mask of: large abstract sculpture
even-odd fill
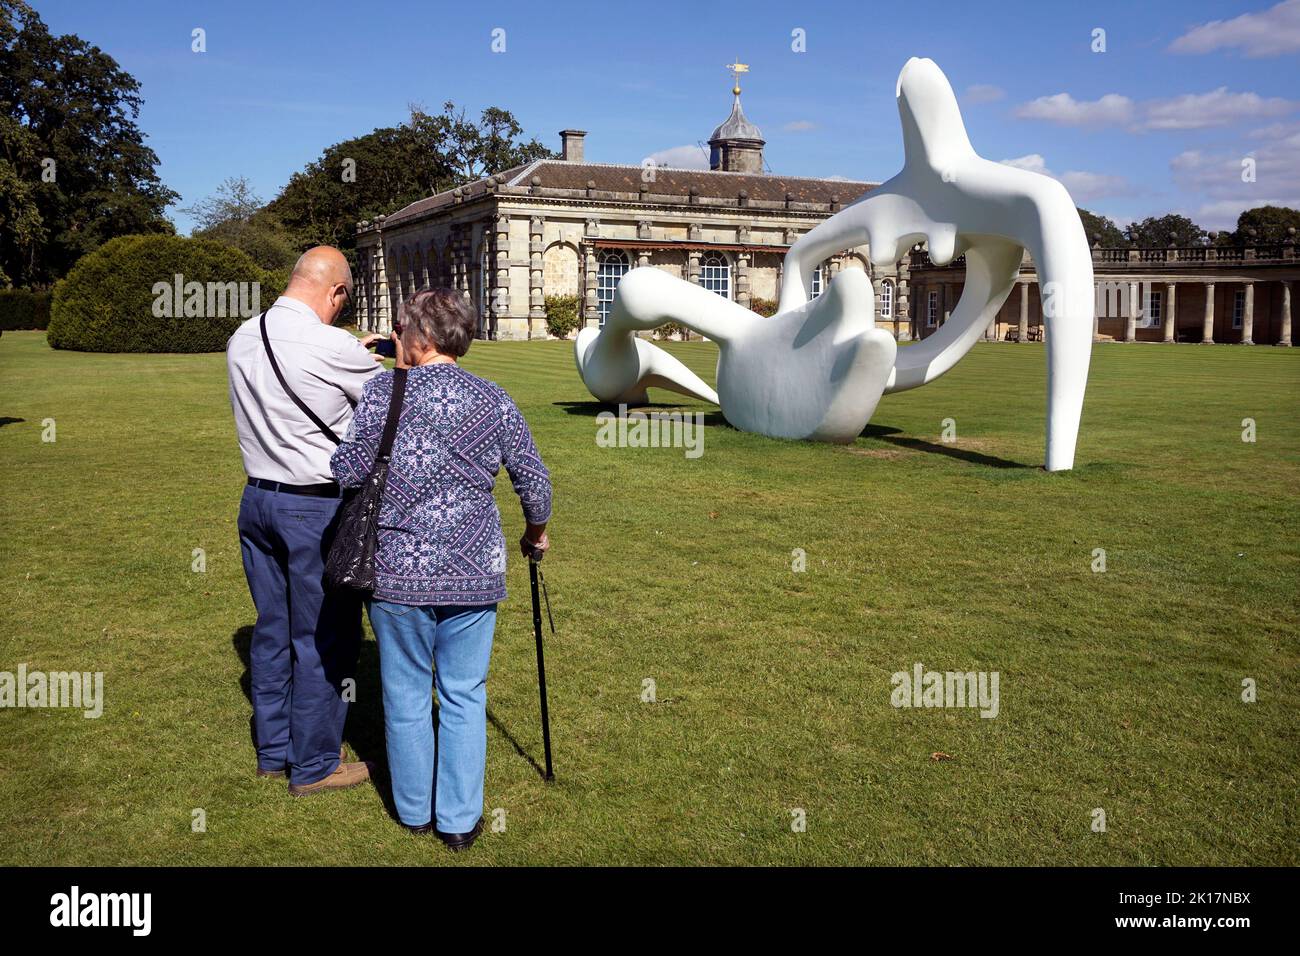
[[[583,328],[574,346],[578,370],[592,395],[605,402],[645,402],[647,387],[660,387],[719,404],[727,420],[740,429],[777,437],[847,442],[857,438],[884,394],[926,385],[950,369],[983,334],[1015,284],[1024,249],[1029,251],[1038,273],[1046,332],[1048,380],[1046,469],[1069,470],[1073,462],[1092,344],[1094,297],[1091,255],[1075,205],[1064,187],[1054,179],[983,159],[971,147],[950,83],[932,60],[912,58],[903,68],[896,88],[906,159],[899,174],[801,237],[786,254],[779,313],[763,318],[705,289],[650,267],[633,270],[621,279],[604,329]],[[967,271],[962,295],[947,323],[921,342],[899,350],[890,334],[876,328],[873,287],[861,269],[840,271],[822,296],[810,301],[812,272],[825,257],[867,243],[872,261],[893,263],[923,239],[935,264],[943,266],[964,253]],[[634,334],[674,321],[718,343],[717,394],[673,356]]]

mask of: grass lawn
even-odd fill
[[[1300,692],[1297,687],[1300,491],[1300,350],[1272,348],[1097,345],[1074,472],[1042,472],[1045,364],[1042,345],[982,344],[937,384],[884,399],[864,436],[850,446],[792,443],[733,431],[709,405],[704,451],[598,448],[594,405],[576,375],[569,343],[475,343],[464,365],[506,386],[526,414],[556,484],[553,550],[545,565],[558,632],[547,648],[557,782],[544,785],[526,567],[513,558],[492,661],[486,809],[506,824],[460,857],[398,829],[376,787],[293,800],[280,782],[254,778],[244,658],[253,617],[234,525],[242,480],[221,355],[94,355],[50,351],[41,333],[6,333],[0,339],[1,669],[104,671],[106,706],[99,720],[61,709],[0,709],[0,862],[7,864],[1295,864],[1300,862]],[[999,672],[1000,713],[891,707],[891,675],[920,662],[928,669]],[[386,776],[375,644],[368,632],[347,742]],[[669,347],[710,383],[716,353],[708,343]],[[506,481],[497,488],[509,541],[523,524]],[[940,441],[942,419],[956,420],[956,442]],[[1242,419],[1257,421],[1257,442],[1242,442]],[[193,548],[206,550],[206,573],[191,571]],[[1243,678],[1257,682],[1257,702],[1242,702]],[[207,832],[191,832],[192,811],[203,809]],[[53,418],[58,441],[42,442],[43,420]],[[1095,548],[1106,549],[1106,573],[1093,573]],[[792,571],[794,548],[807,553],[806,572]],[[1105,810],[1106,832],[1093,832],[1094,808]],[[806,812],[806,833],[791,829],[797,809]]]

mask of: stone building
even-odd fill
[[[878,183],[782,176],[765,171],[762,133],[744,114],[737,84],[730,114],[709,136],[710,170],[590,163],[584,161],[584,130],[561,131],[561,158],[536,161],[424,199],[391,214],[358,224],[357,316],[362,329],[388,331],[402,299],[419,288],[442,285],[461,289],[478,309],[480,338],[525,339],[546,337],[545,297],[577,295],[583,323],[596,326],[605,320],[619,278],[633,267],[650,265],[710,289],[746,307],[779,297],[784,254],[794,240]],[[899,268],[871,266],[865,246],[828,258],[814,278],[815,292],[842,268],[866,269],[876,286],[879,324],[907,338],[906,261]]]
[[[1284,243],[1226,247],[1210,245],[1166,248],[1094,247],[1092,257],[1097,294],[1094,338],[1100,341],[1222,343],[1292,345],[1292,285],[1300,276],[1300,261],[1293,227]],[[912,250],[910,265],[912,307],[908,318],[914,338],[923,338],[936,331],[950,315],[964,286],[964,261],[960,258],[944,268],[934,266],[923,249]],[[989,340],[1041,340],[1041,299],[1032,262],[1024,258],[1016,286],[985,333]]]

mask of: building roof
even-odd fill
[[[732,109],[728,118],[714,130],[709,142],[728,140],[742,140],[755,141],[761,144],[765,142],[758,127],[748,120],[741,107],[739,94],[735,94]]]
[[[847,204],[879,184],[874,182],[660,167],[653,168],[653,180],[646,183],[643,177],[649,168],[637,165],[566,162],[558,159],[543,159],[459,187],[462,203],[474,200],[493,190],[504,196],[538,196],[542,198],[580,198],[594,192],[595,201],[657,201],[656,197],[688,197],[692,194],[701,199],[735,200],[743,190],[754,203]],[[457,190],[447,190],[406,206],[386,218],[384,227],[424,217],[454,203]]]

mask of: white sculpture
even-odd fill
[[[913,58],[902,68],[896,88],[906,157],[900,173],[801,237],[787,252],[779,313],[763,318],[705,289],[650,267],[631,270],[620,282],[604,329],[581,329],[574,347],[579,373],[594,397],[606,402],[645,402],[647,386],[661,387],[718,404],[734,427],[777,437],[849,442],[860,435],[883,394],[925,385],[950,369],[980,338],[1014,286],[1024,249],[1028,249],[1037,269],[1042,296],[1048,366],[1047,471],[1072,468],[1092,344],[1094,297],[1091,255],[1076,206],[1057,180],[980,158],[971,146],[950,83],[932,60]],[[899,350],[891,335],[875,327],[874,291],[865,272],[849,269],[837,274],[824,295],[809,302],[812,271],[829,255],[866,243],[873,261],[893,263],[923,239],[936,266],[966,255],[965,290],[946,324],[923,341]],[[717,394],[673,356],[633,333],[676,322],[718,342]]]

